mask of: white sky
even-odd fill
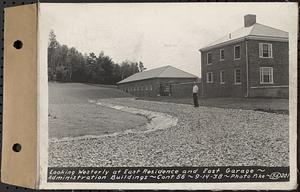
[[[97,54],[102,50],[116,62],[120,63],[125,60],[138,61],[142,61],[148,69],[169,65],[173,66],[191,73],[200,76],[200,53],[198,50],[206,45],[239,28],[243,27],[243,16],[247,14],[256,14],[257,18],[257,22],[263,24],[289,32],[295,32],[295,20],[297,17],[297,4],[293,3],[177,3],[167,3],[113,4],[109,3],[103,4],[100,3],[96,4],[57,4],[53,3],[51,4],[41,4],[40,9],[40,14],[41,38],[48,38],[50,29],[54,29],[58,41],[69,46],[73,46],[83,53],[88,53],[93,52]]]

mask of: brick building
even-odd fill
[[[129,93],[135,96],[142,97],[168,96],[173,96],[173,93],[179,96],[178,91],[173,90],[175,85],[183,84],[185,88],[182,88],[182,86],[175,86],[180,87],[182,92],[180,96],[184,97],[185,96],[191,96],[192,92],[192,88],[185,89],[187,88],[186,84],[190,84],[190,87],[194,81],[197,81],[198,77],[194,75],[181,70],[171,66],[166,66],[158,68],[137,73],[117,83],[118,87],[124,91]]]
[[[289,72],[288,33],[284,31],[260,24],[256,22],[256,15],[246,15],[244,18],[244,27],[238,30],[228,34],[222,38],[201,49],[200,48],[201,55],[202,93],[204,97],[279,97],[288,98]]]

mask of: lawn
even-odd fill
[[[117,89],[90,85],[72,83],[49,83],[49,113],[48,117],[49,123],[49,138],[77,137],[87,135],[101,135],[119,132],[129,129],[136,129],[147,123],[148,121],[144,116],[136,115],[105,107],[99,106],[89,103],[89,100],[105,98],[127,97],[131,97],[131,96]]]
[[[199,105],[202,106],[214,107],[225,108],[240,109],[251,110],[268,112],[275,113],[284,114],[288,114],[289,108],[289,106],[288,99],[284,99],[262,98],[199,98]],[[158,97],[150,98],[146,97],[148,98],[138,98],[136,99],[153,101],[170,102],[172,103],[191,104],[192,106],[193,102],[192,97],[188,98],[184,98],[164,97]]]

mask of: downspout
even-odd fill
[[[201,82],[201,97],[204,97],[204,88],[203,81],[204,83],[203,76],[203,72],[202,74],[203,70],[203,65],[202,54],[201,49],[199,49],[200,55],[200,68]]]
[[[246,96],[244,97],[249,97],[249,66],[248,61],[249,63],[248,58],[248,45],[247,38],[245,42],[246,44]]]

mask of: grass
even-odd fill
[[[49,113],[48,117],[49,121],[49,137],[52,138],[73,137],[87,135],[100,135],[123,131],[127,129],[136,129],[148,122],[146,118],[140,115],[136,115],[104,107],[89,103],[88,100],[92,99],[95,100],[103,98],[122,97],[131,97],[131,96],[117,89],[105,87],[94,86],[76,83],[49,83]]]
[[[263,98],[199,98],[199,105],[202,106],[212,107],[227,108],[240,109],[249,110],[262,111],[271,113],[284,114],[288,114],[289,112],[288,105],[289,107],[288,100],[289,99],[285,99]],[[186,98],[163,97],[156,97],[152,98],[146,97],[137,98],[137,99],[154,101],[158,101],[176,103],[189,104],[193,105],[193,102],[192,97]]]

